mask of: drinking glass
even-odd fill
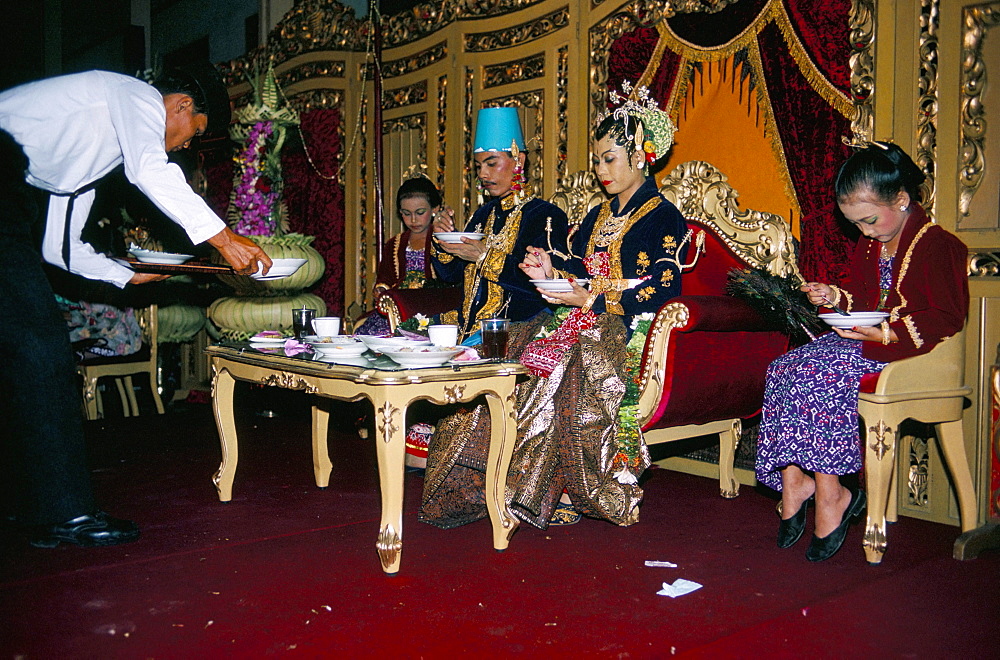
[[[313,334],[313,330],[312,323],[315,317],[316,310],[310,308],[292,309],[293,332],[296,340],[301,341],[306,336]]]
[[[502,361],[506,356],[509,333],[509,319],[482,319],[481,324],[482,348],[481,352],[483,357],[492,361]]]

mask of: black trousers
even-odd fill
[[[27,524],[54,524],[94,511],[95,507],[83,433],[80,393],[75,381],[75,366],[67,326],[56,304],[51,286],[43,271],[40,255],[32,235],[37,223],[42,222],[36,191],[23,181],[24,154],[7,133],[0,131],[0,435],[3,439],[0,465],[5,513]]]

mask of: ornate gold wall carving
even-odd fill
[[[984,145],[987,130],[986,111],[983,104],[983,94],[985,90],[987,75],[987,65],[982,52],[984,40],[989,29],[1000,25],[1000,2],[991,4],[967,7],[963,11],[963,37],[961,94],[962,135],[961,160],[959,167],[959,210],[962,216],[968,216],[971,203],[981,184],[986,164]]]
[[[330,61],[311,61],[300,65],[282,74],[276,75],[276,81],[280,86],[285,87],[301,81],[327,77],[336,78],[343,78],[345,74],[346,64],[345,60],[332,60]]]
[[[384,89],[382,99],[383,110],[389,110],[409,105],[425,102],[427,99],[427,81],[423,80],[407,86],[385,91]]]
[[[484,18],[512,13],[541,3],[544,0],[480,0],[461,2],[450,0],[437,0],[436,2],[418,5],[411,10],[391,17],[384,21],[384,41],[387,46],[401,46],[420,39],[464,18]]]
[[[403,58],[382,62],[382,73],[385,78],[392,78],[419,70],[432,65],[444,59],[447,55],[447,42],[443,41],[414,55]]]
[[[851,71],[851,96],[855,106],[855,114],[852,120],[852,131],[855,136],[871,140],[874,128],[873,99],[875,92],[874,63],[875,51],[875,21],[874,0],[853,0],[850,18],[850,42],[852,46],[852,53],[849,60]]]
[[[538,78],[544,76],[545,54],[539,53],[529,57],[493,65],[483,66],[483,87],[487,89],[524,80]]]
[[[464,41],[465,51],[472,53],[485,53],[499,49],[510,48],[534,41],[566,27],[569,23],[569,8],[565,6],[536,19],[506,29],[480,33],[465,34]]]
[[[447,105],[447,96],[448,80],[446,75],[441,75],[438,80],[438,94],[437,115],[438,121],[437,174],[436,179],[439,189],[443,189],[446,165],[447,145],[446,117]]]
[[[938,83],[938,31],[940,19],[939,0],[922,0],[921,4],[919,50],[920,67],[918,81],[918,88],[916,144],[914,160],[927,176],[921,187],[924,208],[932,219],[935,217],[937,161]]]
[[[991,253],[989,252],[978,252],[971,255],[969,267],[969,275],[980,277],[1000,277],[1000,252]]]
[[[564,46],[558,52],[556,88],[557,118],[558,135],[556,140],[557,156],[557,181],[561,181],[567,174],[568,111],[568,47]]]

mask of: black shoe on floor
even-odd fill
[[[826,537],[820,538],[814,535],[806,554],[806,558],[810,561],[816,562],[825,560],[833,556],[841,547],[846,537],[847,530],[851,522],[865,511],[866,495],[864,491],[858,490],[853,492],[851,502],[842,517],[842,521],[838,527]]]
[[[29,543],[33,546],[43,548],[53,548],[62,543],[70,543],[86,547],[109,546],[133,542],[139,538],[140,530],[134,522],[115,518],[102,511],[98,511],[93,514],[84,515],[53,526],[37,526],[31,530]]]
[[[810,497],[802,503],[799,510],[789,519],[782,519],[779,524],[777,543],[778,547],[784,549],[792,546],[802,537],[805,528],[807,508],[814,497]]]

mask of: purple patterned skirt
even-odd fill
[[[765,393],[756,460],[756,477],[759,482],[775,490],[781,490],[781,470],[793,463],[804,470],[829,474],[844,475],[858,472],[862,466],[858,421],[857,399],[860,380],[864,374],[880,372],[886,364],[862,357],[862,343],[831,332],[776,359],[768,368]]]

